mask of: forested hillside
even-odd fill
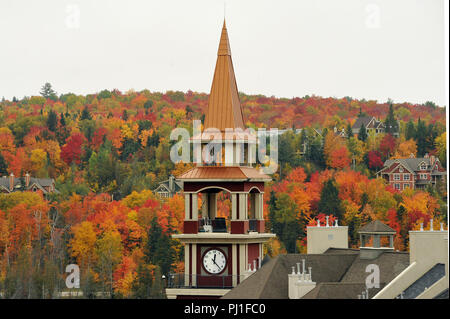
[[[12,173],[19,178],[28,173],[34,177],[55,179],[58,192],[44,196],[41,192],[16,192],[0,194],[0,298],[52,298],[64,289],[64,272],[67,264],[78,263],[82,272],[81,286],[85,297],[93,297],[99,291],[115,297],[162,298],[163,275],[184,269],[184,253],[181,244],[169,236],[173,233],[181,232],[184,218],[184,199],[179,195],[162,200],[151,192],[171,174],[176,176],[188,168],[191,164],[173,164],[169,157],[171,130],[176,127],[192,128],[192,119],[203,120],[209,97],[205,93],[169,91],[165,92],[105,90],[84,96],[70,93],[58,95],[47,83],[38,95],[10,101],[3,99],[0,105],[0,173],[6,177]],[[357,229],[368,221],[379,219],[397,231],[395,247],[400,250],[408,250],[408,230],[417,228],[420,222],[427,224],[430,217],[436,218],[435,227],[446,220],[446,187],[442,184],[422,190],[396,190],[374,176],[386,159],[414,156],[435,155],[446,168],[446,143],[445,109],[430,102],[420,105],[405,103],[384,103],[346,98],[305,97],[292,99],[247,95],[240,93],[246,125],[254,128],[303,129],[298,135],[290,131],[281,136],[279,142],[280,169],[266,188],[264,210],[267,228],[279,235],[266,246],[269,254],[304,251],[306,246],[305,226],[330,214],[350,229],[351,245],[358,245]],[[373,116],[397,128],[385,134],[351,134],[351,127],[358,116]],[[230,201],[224,194],[218,208],[221,215],[228,215]],[[335,130],[348,133],[345,138],[335,135]]]

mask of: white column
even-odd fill
[[[237,141],[236,140],[235,147],[235,165],[242,164],[243,164],[241,158],[242,157],[241,146],[242,144]]]
[[[231,143],[226,142],[225,147],[225,166],[233,166],[234,164],[234,143],[229,142]]]
[[[232,281],[232,285],[233,287],[237,286],[237,249],[237,245],[236,244],[232,244]]]
[[[239,266],[239,271],[240,275],[243,275],[245,270],[248,263],[248,245],[246,244],[240,244],[239,257],[239,263],[238,268]]]
[[[195,220],[193,221],[198,220],[198,195],[199,194],[196,193],[192,194],[192,219]]]
[[[240,193],[239,196],[239,220],[247,220],[248,218],[248,194],[246,193]]]
[[[256,143],[249,143],[248,146],[248,164],[250,165],[256,163]]]
[[[190,194],[184,194],[185,200],[185,220],[190,220],[189,215],[190,217],[189,211],[190,213]]]
[[[189,245],[191,244],[186,244],[185,247],[185,277],[184,282],[185,280],[185,286],[189,286],[189,260],[190,256],[189,251]]]
[[[256,193],[256,219],[264,219],[264,204],[263,195],[262,193],[258,193],[257,195]]]
[[[237,218],[237,202],[236,204],[237,198],[237,194],[233,194],[235,193],[231,194],[232,210],[231,220],[236,220]]]
[[[197,264],[196,266],[197,260],[197,244],[191,244],[192,246],[192,283],[193,286],[196,286],[196,279],[197,272],[196,274]]]

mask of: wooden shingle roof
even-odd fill
[[[379,233],[394,234],[397,232],[396,231],[378,220],[376,220],[367,224],[361,228],[358,232],[359,233]]]

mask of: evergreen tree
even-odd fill
[[[393,135],[398,132],[399,129],[397,120],[396,120],[393,108],[393,104],[390,104],[388,114],[385,120],[385,127],[386,133],[391,133],[389,134]]]
[[[151,296],[153,280],[152,272],[147,265],[143,263],[139,263],[137,269],[137,275],[133,282],[131,287],[133,299],[149,299]]]
[[[288,194],[284,193],[280,193],[276,201],[276,209],[274,213],[274,230],[278,237],[281,241],[285,247],[288,253],[295,253],[297,249],[296,248],[296,242],[299,237],[304,236],[303,230],[304,226],[301,222],[297,217],[297,206],[294,201],[290,198]]]
[[[144,103],[144,107],[146,111],[148,111],[152,109],[153,105],[153,101],[149,99],[150,100],[148,100]]]
[[[352,128],[350,124],[351,123],[348,123],[346,129],[346,133],[347,139],[351,139],[349,138],[353,137],[353,133]]]
[[[358,134],[358,139],[364,142],[366,141],[368,137],[366,127],[362,124]]]
[[[58,98],[56,93],[52,88],[51,84],[47,82],[42,87],[40,93],[44,98],[54,100],[52,101],[56,101]]]
[[[161,268],[157,265],[154,271],[154,279],[152,285],[151,294],[151,298],[154,299],[163,299],[165,294],[164,291],[164,284],[162,278]]]
[[[406,125],[405,130],[405,138],[406,140],[413,139],[416,137],[415,126],[412,120],[409,120]]]
[[[57,113],[52,110],[50,110],[48,114],[46,124],[49,131],[55,132],[57,127]]]
[[[339,192],[335,182],[333,178],[331,178],[325,182],[321,192],[320,200],[318,204],[318,209],[319,213],[322,213],[326,215],[335,215],[338,219],[342,220],[343,212],[341,201],[339,197]]]
[[[150,227],[148,231],[148,238],[147,243],[144,248],[144,253],[146,262],[160,267],[163,274],[167,276],[171,269],[174,258],[174,252],[169,235],[163,232],[161,227],[158,223],[155,216],[150,223]]]
[[[91,113],[90,113],[88,108],[87,105],[86,105],[83,110],[81,114],[81,116],[80,120],[91,120],[92,118]]]
[[[64,127],[66,126],[65,117],[63,113],[61,112],[60,120],[60,124],[63,128]]]
[[[2,154],[0,152],[0,174],[4,176],[7,175],[8,175],[8,166]]]
[[[426,139],[427,129],[424,122],[419,118],[418,121],[417,126],[415,139],[417,144],[417,151],[418,157],[423,157],[427,151],[427,141]]]

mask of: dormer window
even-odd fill
[[[421,163],[420,166],[420,170],[426,170],[426,165],[427,167],[426,163]]]

